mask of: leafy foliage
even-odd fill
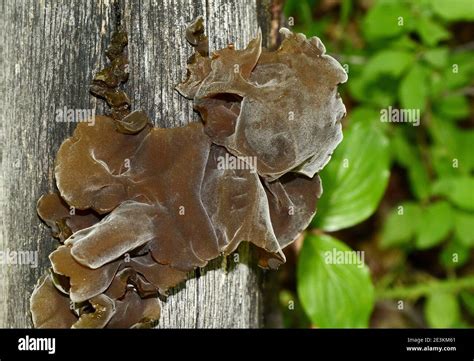
[[[387,184],[389,173],[389,153],[388,140],[379,127],[377,114],[370,110],[360,108],[351,115],[352,124],[345,132],[345,139],[335,152],[331,161],[321,174],[324,185],[324,194],[319,204],[320,211],[314,221],[315,226],[327,231],[335,231],[352,226],[368,218],[375,210],[383,194]]]
[[[430,326],[436,328],[445,328],[454,327],[459,320],[460,316],[459,304],[457,298],[453,294],[447,293],[434,293],[429,295],[425,309],[426,318]]]
[[[313,323],[321,327],[351,327],[367,326],[367,309],[373,307],[369,299],[353,297],[371,289],[367,278],[351,264],[329,266],[322,261],[321,252],[330,247],[345,249],[342,241],[359,250],[364,242],[376,248],[380,259],[371,259],[378,266],[370,270],[376,287],[385,290],[402,285],[409,287],[433,278],[450,283],[441,290],[424,294],[424,318],[427,325],[433,327],[463,327],[469,324],[462,317],[474,309],[473,285],[462,281],[474,264],[474,151],[474,122],[472,100],[474,92],[474,49],[469,45],[473,39],[458,29],[466,28],[471,34],[474,18],[474,3],[470,0],[376,0],[367,3],[349,0],[324,1],[312,0],[286,0],[284,14],[294,20],[293,30],[321,38],[331,55],[335,55],[349,72],[349,82],[342,89],[349,116],[345,121],[344,140],[321,175],[324,191],[313,223],[317,236],[308,234],[298,260],[297,290],[303,307]],[[414,111],[405,122],[381,122],[382,112],[390,109]],[[400,255],[395,266],[380,273],[385,257],[396,249]],[[336,232],[340,241],[322,232]],[[421,256],[430,263],[417,261]]]
[[[420,224],[421,208],[416,203],[408,202],[403,204],[399,205],[397,209],[393,209],[386,219],[382,233],[382,240],[381,247],[389,247],[405,245],[409,243],[413,239],[419,228]]]
[[[346,257],[347,252],[351,252],[354,259],[357,255],[343,243],[327,235],[321,236],[310,236],[305,241],[297,270],[298,288],[298,293],[302,303],[311,320],[316,326],[324,328],[331,327],[367,327],[369,318],[374,302],[374,289],[370,279],[368,268],[362,264],[350,263],[338,263],[337,256]]]

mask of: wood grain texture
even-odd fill
[[[55,122],[56,110],[63,107],[75,109],[95,108],[98,115],[104,112],[103,103],[89,95],[88,88],[93,73],[101,68],[105,59],[104,50],[117,21],[117,15],[121,16],[129,33],[130,78],[127,88],[134,108],[146,111],[157,126],[165,127],[183,126],[189,122],[198,120],[190,102],[179,95],[173,88],[184,77],[186,60],[193,50],[184,41],[185,24],[199,15],[204,15],[212,51],[234,40],[237,47],[243,47],[257,32],[257,6],[254,0],[147,0],[139,1],[117,0],[102,0],[89,2],[60,0],[32,0],[10,1],[2,0],[0,7],[0,32],[3,38],[0,47],[0,65],[2,69],[0,107],[0,143],[2,148],[0,182],[0,251],[38,251],[38,268],[32,268],[26,265],[0,265],[0,327],[30,327],[29,298],[37,278],[49,267],[48,255],[56,245],[47,228],[41,224],[36,214],[35,203],[42,193],[54,189],[53,170],[54,157],[61,142],[72,133],[75,124]],[[262,327],[262,272],[256,268],[253,253],[246,244],[239,251],[239,255],[215,260],[207,267],[196,272],[196,276],[172,291],[170,296],[164,300],[160,327]]]

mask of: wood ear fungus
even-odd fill
[[[31,310],[35,327],[153,327],[160,317],[159,294],[166,296],[167,290],[186,279],[188,272],[203,266],[216,257],[231,254],[244,240],[262,249],[260,266],[274,269],[286,260],[282,249],[294,241],[311,221],[322,190],[318,172],[324,167],[342,137],[340,121],[346,110],[337,92],[337,85],[346,81],[347,76],[342,67],[327,54],[320,40],[281,29],[285,39],[274,53],[262,49],[261,33],[240,51],[231,45],[210,55],[201,17],[186,30],[186,37],[196,51],[189,60],[187,78],[176,88],[183,96],[192,99],[203,120],[185,127],[166,129],[154,127],[144,111],[131,111],[128,97],[119,85],[128,79],[128,61],[124,52],[128,35],[120,30],[114,34],[107,55],[111,63],[94,77],[91,92],[107,101],[111,109],[110,116],[97,116],[93,125],[79,123],[72,136],[64,141],[58,152],[55,165],[55,177],[59,194],[45,194],[38,203],[38,214],[62,243],[50,256],[52,273],[40,279],[31,298]]]

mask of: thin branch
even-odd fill
[[[474,290],[474,276],[470,276],[468,277],[455,279],[431,281],[426,283],[412,286],[389,289],[378,290],[376,293],[378,299],[407,299],[414,300],[432,293],[445,292],[455,293],[466,289],[470,289]]]

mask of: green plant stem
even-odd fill
[[[398,287],[391,289],[381,289],[376,292],[377,299],[406,299],[415,300],[430,293],[443,292],[448,292],[453,293],[465,289],[474,289],[474,276],[470,276],[468,277],[445,280],[431,281],[424,284],[418,284],[413,286],[403,287]]]

